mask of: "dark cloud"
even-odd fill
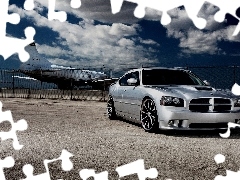
[[[82,13],[84,13],[85,17],[96,20],[101,22],[108,23],[125,23],[130,24],[135,23],[139,21],[133,14],[136,4],[131,3],[124,1],[120,12],[116,14],[112,14],[110,0],[82,0],[82,5],[80,9],[78,10]]]

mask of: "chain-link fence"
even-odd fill
[[[25,74],[18,71],[6,70],[0,70],[0,97],[5,98],[15,97],[20,98],[37,98],[60,99],[83,100],[106,101],[108,92],[107,89],[110,84],[117,79],[104,79],[89,83],[88,80],[89,79],[88,72],[78,77],[78,73],[74,70],[68,71],[40,71],[30,72],[32,73],[31,77],[27,75],[30,71]],[[76,77],[83,80],[81,81],[74,79]],[[41,79],[41,81],[36,79]],[[53,83],[49,83],[52,81]]]
[[[77,70],[61,71],[44,71],[34,72],[31,77],[27,75],[17,71],[5,70],[0,70],[0,97],[5,98],[11,97],[26,98],[34,98],[59,99],[82,100],[107,101],[108,89],[109,85],[117,79],[107,79],[105,78],[101,80],[97,80],[93,83],[89,83],[88,80],[90,74],[85,72],[85,73],[78,75]],[[214,87],[218,89],[231,89],[234,83],[240,84],[240,66],[226,67],[187,67],[187,69],[191,71],[202,79],[207,81]],[[73,79],[78,76],[82,81],[75,79]],[[41,81],[36,79],[43,79]],[[67,79],[66,76],[70,76]]]
[[[231,90],[231,89],[235,82],[236,83],[240,84],[240,66],[236,66],[218,67],[214,67],[211,66],[207,67],[190,67],[186,68],[188,69],[198,76],[203,80],[207,80],[210,84],[213,87],[219,89],[227,89]]]

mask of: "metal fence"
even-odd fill
[[[108,92],[109,81],[105,80],[102,80],[101,85],[96,89],[90,86],[80,86],[72,87],[69,89],[59,89],[57,85],[53,83],[42,82],[23,74],[19,72],[8,70],[0,70],[0,97],[5,98],[15,97],[20,98],[56,99],[84,100],[102,101],[106,101]],[[240,66],[216,67],[188,67],[186,68],[191,71],[202,79],[208,81],[214,87],[218,89],[227,89],[231,90],[234,83],[240,84]]]
[[[207,67],[190,67],[186,68],[188,69],[201,78],[201,79],[206,80],[210,83],[211,86],[217,89],[227,89],[231,90],[231,89],[235,82],[236,83],[240,84],[240,66],[236,66],[218,67],[209,66]]]
[[[42,82],[17,71],[9,70],[0,70],[0,97],[5,98],[26,98],[49,99],[59,99],[82,100],[105,101],[106,101],[108,92],[107,90],[107,86],[109,83],[109,79],[102,80],[101,85],[97,85],[97,89],[93,89],[90,85],[72,86],[65,89],[59,89],[57,85],[53,83]]]

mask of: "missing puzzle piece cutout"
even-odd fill
[[[223,138],[229,138],[230,137],[231,129],[232,128],[240,128],[240,125],[235,123],[230,122],[229,121],[227,125],[228,125],[227,131],[224,133],[219,133],[219,135]]]
[[[1,0],[0,3],[0,40],[1,38],[0,45],[0,53],[3,57],[5,59],[9,58],[12,54],[18,53],[20,59],[23,63],[29,59],[29,55],[25,50],[24,48],[33,41],[33,38],[35,34],[35,29],[31,27],[29,27],[25,29],[25,33],[26,39],[20,39],[11,37],[7,37],[6,33],[6,29],[7,23],[16,24],[20,23],[20,17],[17,13],[9,14],[8,13],[9,0]]]
[[[33,10],[34,8],[34,0],[25,0],[24,7],[25,10]],[[71,3],[70,4],[72,8],[80,8],[81,4],[81,0],[71,0]],[[53,6],[55,3],[55,1],[51,0],[49,0],[49,3],[52,3]],[[53,7],[55,7],[54,5]]]
[[[28,164],[23,167],[23,172],[26,176],[26,178],[21,180],[51,180],[50,175],[49,169],[48,168],[48,164],[56,161],[61,160],[62,162],[62,169],[65,171],[69,171],[73,168],[73,164],[70,159],[73,155],[66,150],[62,150],[61,156],[59,158],[51,160],[44,160],[44,166],[46,170],[46,172],[41,174],[35,175],[33,175],[33,171],[34,169],[32,165]]]
[[[239,20],[239,22],[235,29],[233,36],[237,36],[240,30],[240,17],[237,16],[236,12],[237,10],[240,6],[240,0],[224,0],[226,1],[220,0],[206,0],[209,2],[220,8],[220,10],[215,14],[214,19],[218,22],[223,22],[227,13],[232,15],[233,16],[237,19]]]
[[[4,58],[5,59],[9,58],[12,55],[16,53],[18,53],[19,58],[22,62],[26,62],[30,57],[28,53],[27,51],[26,53],[25,47],[34,41],[33,38],[33,37],[35,34],[35,29],[31,27],[29,27],[25,29],[25,33],[26,39],[20,39],[9,37],[0,37],[1,38],[0,45],[0,53]]]
[[[26,62],[30,57],[28,53],[28,52],[25,51],[25,47],[34,41],[34,37],[36,33],[34,28],[28,26],[25,30],[25,35],[26,39],[20,39],[11,37],[7,37],[6,33],[6,29],[7,23],[13,24],[17,24],[20,22],[20,18],[19,14],[15,13],[11,14],[8,14],[9,0],[1,0],[0,3],[0,40],[1,38],[0,45],[0,55],[2,55],[4,59],[8,58],[12,55],[16,53],[18,53],[19,58],[22,62]],[[48,0],[48,12],[48,18],[50,21],[55,19],[60,21],[61,22],[65,22],[67,18],[67,16],[66,12],[62,11],[56,12],[55,10],[55,6],[56,0]],[[34,0],[25,0],[24,5],[24,9],[29,11],[34,9]],[[71,7],[74,8],[79,8],[81,5],[81,0],[71,0]]]
[[[167,0],[169,1],[161,0],[125,0],[134,3],[138,4],[134,12],[134,15],[138,18],[143,18],[145,15],[145,9],[148,8],[154,9],[162,12],[161,23],[161,24],[166,25],[170,23],[171,22],[171,18],[168,13],[168,11],[181,6],[184,6],[189,17],[197,28],[202,29],[206,27],[207,22],[205,19],[198,17],[198,14],[204,4],[204,3],[208,2],[214,5],[219,7],[220,9],[215,15],[214,17],[217,22],[223,22],[226,14],[228,13],[232,15],[239,20],[240,20],[240,18],[236,15],[236,11],[240,5],[240,0],[231,0],[227,1],[219,0],[199,0],[195,1],[191,0]],[[124,0],[115,0],[111,0],[112,13],[114,14],[118,13],[121,9]],[[239,33],[240,29],[240,22],[233,33],[233,36],[235,36]]]
[[[13,158],[10,156],[8,157],[7,157],[3,160],[0,159],[0,180],[5,180],[5,177],[3,169],[5,168],[9,168],[13,167],[15,162]]]
[[[86,180],[91,177],[95,178],[93,179],[96,180],[108,180],[108,172],[106,171],[99,173],[95,173],[95,170],[93,169],[82,169],[79,173],[80,177],[84,180]]]
[[[174,0],[170,0],[166,2],[165,0],[151,0],[147,1],[143,0],[125,0],[130,2],[137,3],[138,5],[134,11],[134,15],[138,18],[143,18],[145,15],[145,8],[149,8],[157,10],[162,12],[161,23],[161,24],[166,25],[167,25],[171,22],[171,18],[168,13],[168,11],[181,6],[184,5],[184,6],[189,17],[190,18],[192,19],[195,26],[199,28],[199,29],[203,29],[206,25],[206,20],[197,16],[198,13],[203,5],[205,1],[200,0],[196,1],[188,0],[177,0],[179,1]],[[111,0],[112,12],[114,14],[119,12],[123,3],[124,0]]]
[[[146,170],[144,164],[144,160],[142,159],[140,159],[136,161],[116,168],[117,173],[118,171],[119,177],[119,178],[133,174],[137,173],[139,180],[145,180],[147,178],[154,179],[152,178],[157,178],[158,174],[158,172],[156,168],[153,168]]]
[[[234,95],[240,96],[240,86],[236,83],[233,85],[231,90]]]
[[[216,180],[239,180],[240,178],[240,171],[236,172],[228,170],[226,170],[226,176],[218,175],[213,179]],[[225,156],[221,154],[217,154],[214,158],[214,159],[217,164],[224,163],[225,161]]]
[[[0,101],[0,123],[5,122],[3,121],[8,121],[11,125],[11,130],[7,132],[0,132],[0,137],[2,140],[11,139],[13,140],[13,148],[16,150],[20,150],[23,146],[24,145],[20,145],[18,140],[17,137],[16,132],[18,131],[22,131],[26,130],[28,126],[26,121],[24,119],[20,120],[19,121],[15,123],[13,120],[12,116],[11,111],[8,111],[2,112],[2,104]]]
[[[34,8],[34,0],[25,0],[24,7],[25,10],[33,10]]]
[[[50,21],[55,19],[60,21],[61,22],[65,22],[67,19],[67,13],[65,11],[61,11],[57,12],[55,11],[56,1],[57,0],[48,0],[48,20],[50,20]],[[81,0],[71,0],[71,3],[70,4],[72,8],[79,8],[81,5]]]
[[[56,12],[55,10],[56,4],[56,0],[48,0],[48,20],[59,20],[61,22],[65,22],[67,19],[67,13],[63,11]],[[34,8],[34,0],[25,0],[24,7],[25,10],[33,10]],[[72,8],[79,8],[81,5],[81,0],[71,0],[71,3],[70,4]]]

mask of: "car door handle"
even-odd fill
[[[126,89],[123,90],[126,91]]]

